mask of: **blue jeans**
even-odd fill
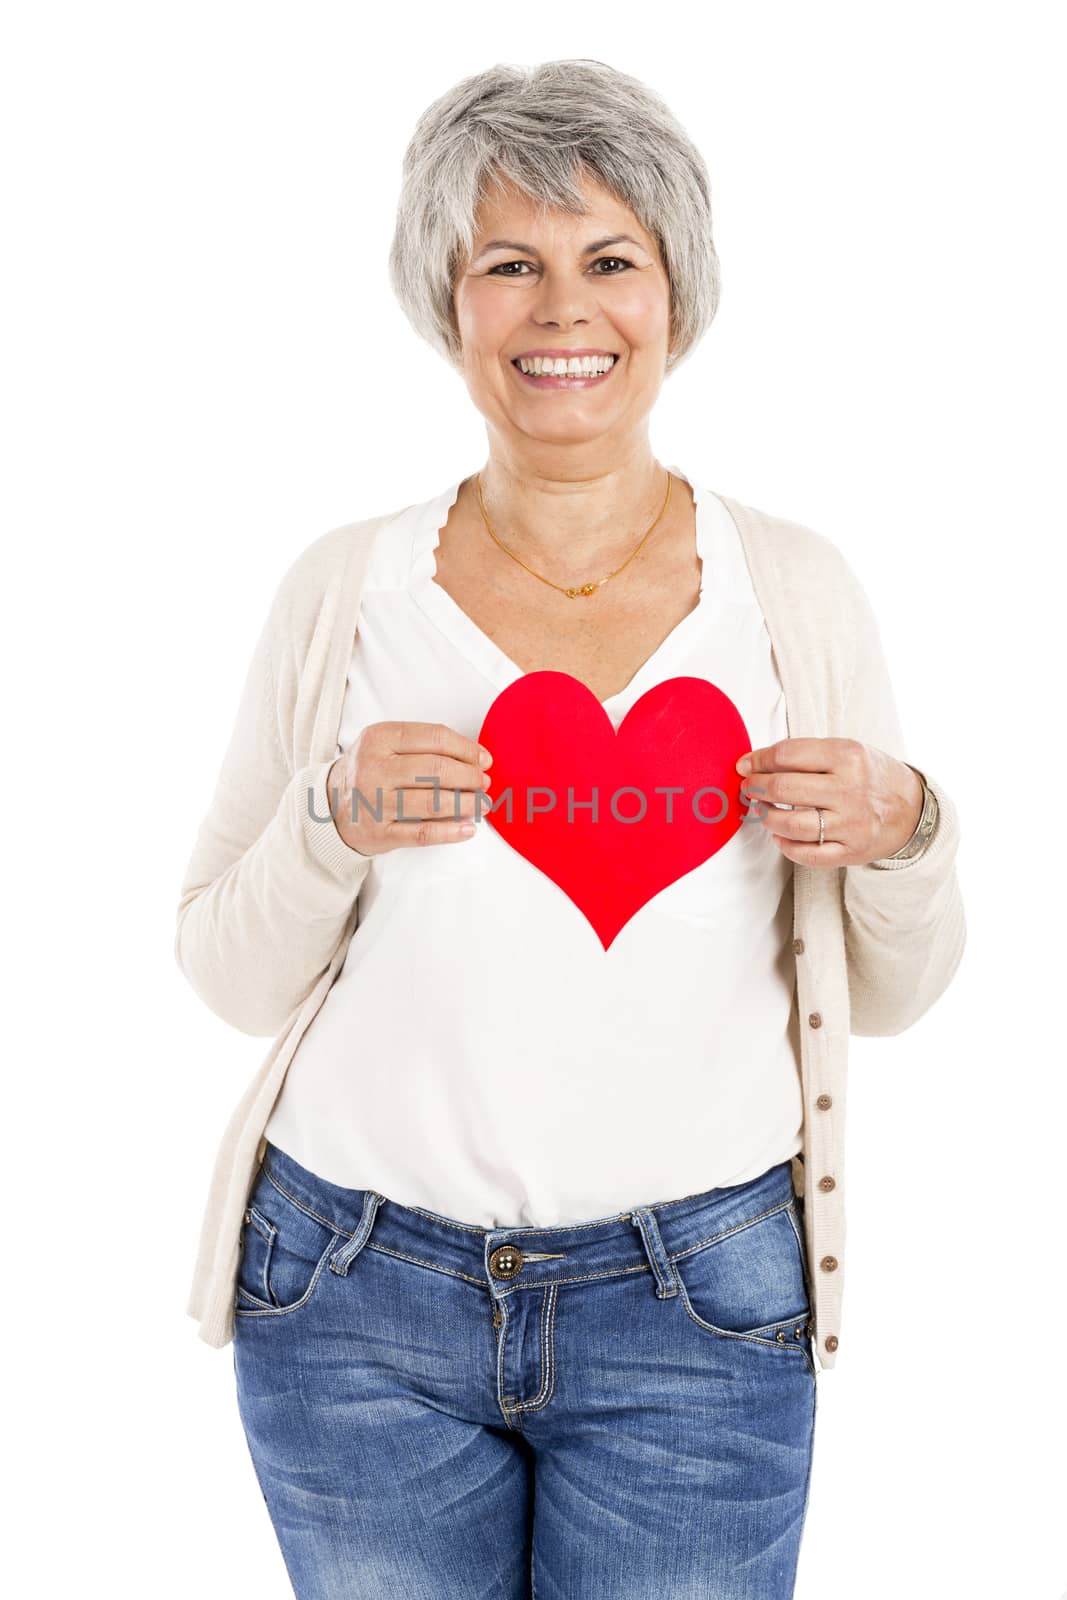
[[[788,1160],[745,1183],[570,1226],[488,1230],[323,1180],[269,1143],[247,1199],[235,1308],[234,1362],[240,1415],[270,1517],[298,1600],[751,1600],[788,1600],[792,1595],[810,1482],[817,1386],[811,1347],[809,1262]]]

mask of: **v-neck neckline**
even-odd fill
[[[501,691],[528,673],[508,657],[435,579],[437,568],[436,554],[441,533],[465,479],[461,478],[427,505],[413,535],[408,591],[417,605],[477,670]],[[692,491],[695,504],[696,552],[702,563],[697,604],[672,629],[621,690],[599,703],[611,719],[617,720],[624,702],[629,706],[647,690],[670,675],[671,663],[679,660],[693,637],[705,626],[718,586],[711,581],[712,542],[708,520],[713,513],[704,490],[676,466],[669,465],[667,470],[685,481]]]

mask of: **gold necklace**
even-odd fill
[[[665,513],[670,499],[673,475],[668,471],[667,493],[661,510],[631,555],[618,569],[594,583],[589,583],[576,587],[561,586],[537,573],[525,563],[498,538],[489,521],[481,491],[480,473],[475,475],[480,509],[488,531],[500,548],[532,575],[571,598],[592,594],[596,589],[623,570],[633,560]]]

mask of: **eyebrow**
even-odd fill
[[[475,260],[497,248],[508,248],[525,254],[538,255],[537,250],[531,245],[507,239],[493,239],[482,246],[475,256]],[[636,245],[639,249],[646,250],[644,246],[637,240],[626,234],[620,233],[599,239],[586,246],[580,254],[585,255],[593,254],[606,247],[617,243],[626,242]]]

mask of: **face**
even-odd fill
[[[664,377],[670,337],[669,280],[656,243],[628,209],[595,181],[587,178],[582,187],[590,209],[584,217],[556,211],[541,214],[535,203],[512,187],[494,190],[478,209],[473,254],[457,277],[454,302],[462,347],[462,371],[473,401],[492,427],[547,443],[590,442],[614,431],[626,433],[641,425],[653,407]],[[609,371],[575,378],[523,375],[515,358],[538,354],[569,357],[591,352],[616,357]]]

